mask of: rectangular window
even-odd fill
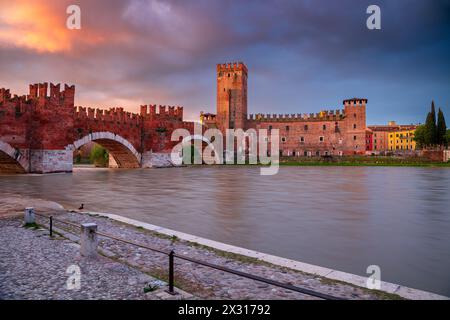
[[[309,130],[308,129],[308,125],[305,125],[304,128],[305,131]]]
[[[324,137],[322,136],[320,136],[319,139],[320,142],[323,142],[324,141]]]
[[[286,137],[282,137],[281,140],[282,142],[286,142]]]
[[[289,126],[286,126],[286,131],[289,131]]]
[[[353,140],[357,140],[357,136],[352,137],[355,139]]]
[[[300,138],[300,142],[305,142],[305,138],[303,136],[301,137]]]
[[[326,125],[323,125],[323,130],[326,130]]]

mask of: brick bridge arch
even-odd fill
[[[87,135],[82,138],[77,140],[73,144],[67,145],[65,149],[74,151],[86,144],[90,142],[95,142],[107,149],[111,157],[113,157],[119,168],[139,168],[141,164],[141,160],[142,156],[134,147],[129,141],[117,134],[110,132],[95,132]]]
[[[140,106],[140,113],[131,113],[119,107],[104,109],[75,106],[75,86],[64,85],[64,90],[57,84],[40,83],[29,85],[29,94],[20,96],[11,94],[10,89],[0,88],[0,141],[5,142],[2,146],[0,160],[5,168],[9,168],[19,172],[45,173],[58,172],[71,172],[73,168],[73,151],[89,141],[94,141],[107,148],[119,167],[126,168],[170,166],[170,150],[179,142],[171,140],[171,132],[181,127],[193,133],[194,123],[183,121],[183,107],[147,105]]]
[[[28,169],[28,161],[26,157],[22,155],[20,151],[16,149],[9,144],[5,142],[0,140],[0,172],[9,173],[25,173]]]

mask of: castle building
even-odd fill
[[[324,110],[318,113],[288,114],[248,114],[247,103],[247,88],[248,70],[244,63],[217,64],[217,109],[216,114],[202,112],[200,116],[201,123],[207,128],[218,128],[225,134],[226,129],[267,129],[270,133],[271,129],[278,129],[280,137],[280,156],[313,156],[366,154],[366,109],[367,99],[361,98],[347,99],[343,101],[343,109],[331,110]]]

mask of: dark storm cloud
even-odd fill
[[[66,45],[51,52],[39,50],[39,41],[35,48],[3,39],[0,31],[0,86],[12,86],[22,91],[28,83],[47,80],[77,84],[77,103],[111,106],[121,104],[135,111],[139,103],[181,104],[187,107],[188,116],[193,119],[201,109],[215,111],[215,63],[244,60],[250,68],[249,89],[249,107],[251,112],[314,112],[326,107],[338,107],[342,98],[361,95],[369,98],[369,122],[384,121],[391,118],[406,121],[422,121],[424,110],[433,97],[449,112],[450,97],[448,92],[450,68],[448,59],[450,48],[450,1],[347,1],[169,1],[84,1],[78,1],[82,11],[82,31],[70,31]],[[365,26],[367,17],[366,8],[371,4],[380,5],[382,13],[382,30],[370,31]],[[65,22],[67,1],[46,1],[41,4],[50,10],[47,15],[57,15],[54,23]],[[0,28],[4,29],[12,22],[0,18]],[[9,25],[10,32],[25,27],[14,21],[17,25]]]

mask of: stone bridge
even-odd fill
[[[12,96],[9,89],[0,88],[0,171],[23,173],[30,172],[36,173],[71,172],[73,165],[73,151],[92,141],[104,146],[120,168],[133,168],[171,165],[170,158],[170,151],[177,142],[170,141],[172,131],[178,128],[184,128],[193,133],[194,123],[183,121],[183,107],[145,105],[140,107],[140,115],[124,111],[123,108],[110,108],[109,110],[79,107],[74,106],[75,86],[64,85],[64,90],[60,90],[60,85],[42,83],[30,85],[29,95]]]

